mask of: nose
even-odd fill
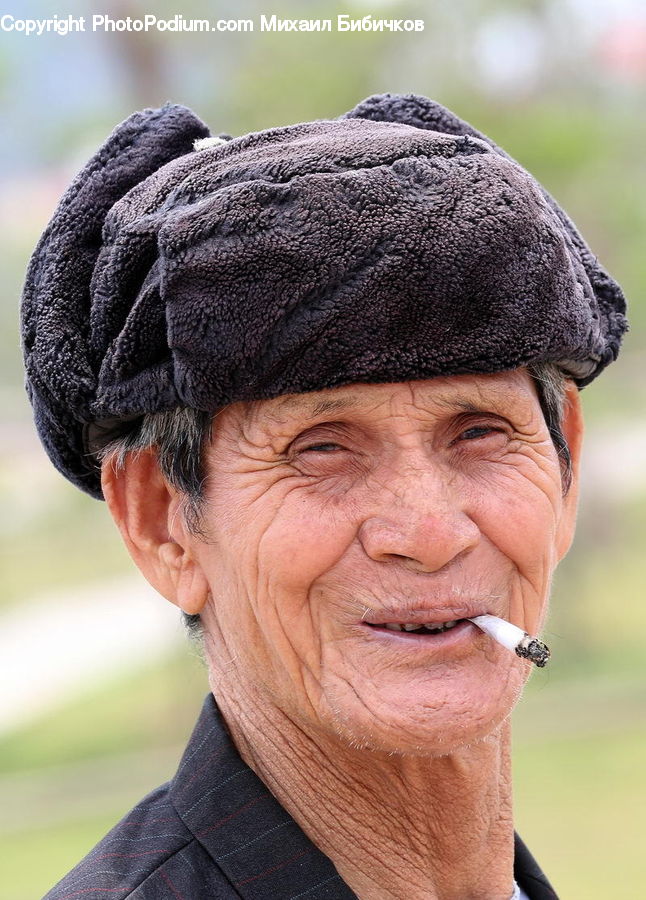
[[[466,503],[457,486],[448,475],[427,456],[413,464],[400,462],[388,466],[387,472],[382,472],[378,479],[378,487],[370,487],[370,513],[360,525],[358,536],[365,553],[374,561],[396,563],[412,571],[423,573],[436,572],[470,552],[480,540],[480,529],[465,510]]]

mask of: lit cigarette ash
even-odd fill
[[[546,644],[525,632],[517,626],[505,620],[492,615],[479,615],[469,619],[491,637],[503,646],[513,651],[520,657],[528,659],[540,667],[545,666],[550,656],[550,651]]]

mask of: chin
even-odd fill
[[[489,681],[470,686],[465,684],[459,692],[457,684],[436,692],[407,689],[401,685],[390,685],[379,692],[373,691],[364,699],[356,690],[338,691],[331,697],[324,723],[344,743],[350,748],[398,755],[443,756],[478,743],[498,732],[500,725],[508,719],[521,694],[525,680],[524,673],[515,666],[501,675],[500,681]]]

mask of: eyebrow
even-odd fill
[[[369,400],[357,395],[348,395],[342,398],[325,399],[316,401],[310,398],[300,396],[288,397],[277,405],[276,411],[287,409],[306,412],[311,416],[317,416],[324,413],[353,408],[364,409],[373,407],[375,403],[374,399]],[[435,398],[435,402],[450,409],[473,413],[481,412],[489,403],[479,405],[463,397],[457,395],[451,398],[441,397]]]
[[[368,401],[356,395],[348,395],[342,398],[325,399],[316,401],[310,398],[299,397],[289,397],[285,399],[278,405],[277,409],[281,410],[288,408],[301,411],[306,410],[312,415],[318,415],[323,413],[345,409],[352,407],[357,408],[365,408],[374,405],[374,400]]]

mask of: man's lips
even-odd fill
[[[367,628],[374,637],[394,641],[402,646],[433,647],[460,645],[464,639],[470,639],[479,633],[477,628],[469,619],[474,616],[489,613],[489,608],[482,600],[478,601],[464,602],[459,605],[455,604],[410,608],[371,609],[364,614],[360,624]]]
[[[447,622],[466,619],[480,615],[497,614],[482,603],[476,604],[471,605],[449,606],[422,609],[418,608],[407,610],[402,608],[392,609],[368,610],[361,619],[361,623],[376,626],[383,627],[387,624],[412,625],[421,626],[433,625],[438,626]]]
[[[465,640],[469,641],[482,633],[472,622],[465,618],[457,620],[455,625],[444,630],[431,631],[424,629],[415,631],[393,630],[383,625],[362,623],[370,638],[390,646],[424,651],[426,649],[436,650],[462,646]]]

